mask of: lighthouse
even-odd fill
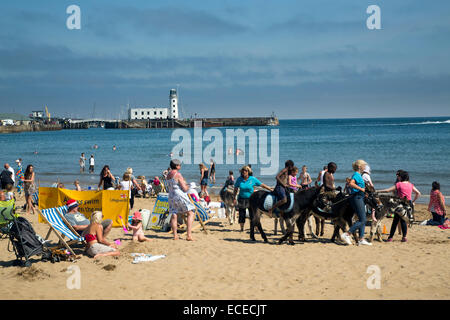
[[[170,90],[169,101],[169,112],[170,110],[169,118],[176,119],[178,119],[178,100],[177,93],[176,89],[172,89]]]

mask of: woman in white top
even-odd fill
[[[168,173],[167,180],[168,197],[169,207],[169,211],[172,215],[171,220],[171,226],[174,236],[174,240],[178,240],[179,238],[177,234],[177,215],[187,213],[187,236],[186,240],[193,241],[192,234],[192,226],[194,219],[194,213],[195,207],[190,200],[186,192],[190,189],[179,171],[181,167],[181,161],[175,159],[170,162],[171,171]]]

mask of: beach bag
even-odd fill
[[[29,221],[22,217],[18,217],[18,218],[14,220],[12,225],[9,231],[9,236],[10,242],[14,249],[17,259],[24,258],[28,261],[28,258],[34,255],[38,255],[42,254],[44,250],[43,243],[39,239]]]

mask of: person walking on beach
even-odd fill
[[[33,164],[32,166],[31,164],[27,166],[24,176],[24,188],[25,194],[26,208],[26,212],[27,216],[30,212],[30,209],[34,215],[35,214],[35,210],[32,201],[32,195],[36,192],[35,181],[35,174]]]
[[[80,173],[83,173],[85,171],[85,167],[86,159],[84,152],[83,154],[82,152],[79,160],[80,169]]]
[[[357,245],[371,245],[373,244],[365,240],[364,236],[365,230],[366,216],[364,199],[365,197],[365,184],[362,178],[361,174],[364,170],[367,164],[364,160],[356,160],[352,165],[354,173],[350,180],[349,185],[351,192],[351,196],[349,200],[352,207],[358,218],[358,221],[353,224],[347,232],[345,232],[341,235],[341,239],[351,246],[352,243],[351,238],[351,234],[355,232],[359,228],[359,242],[357,238]]]
[[[399,171],[399,181],[393,186],[389,188],[377,191],[380,193],[387,192],[395,192],[400,199],[406,197],[409,201],[412,207],[414,213],[414,207],[415,201],[419,198],[421,194],[417,188],[409,181],[409,172],[401,170],[403,171]],[[394,218],[391,227],[390,233],[388,238],[385,242],[392,242],[395,231],[399,222],[402,230],[402,242],[407,242],[407,224],[398,214],[394,213]],[[412,200],[412,195],[413,191],[415,195],[414,200]]]
[[[214,185],[216,180],[215,177],[215,167],[216,165],[213,159],[210,159],[210,170],[209,179],[213,181],[212,182]]]
[[[303,190],[309,188],[312,181],[310,174],[307,171],[307,167],[308,166],[304,165],[302,167],[302,172],[301,172],[299,177],[300,179],[300,184]]]
[[[107,165],[105,165],[102,170],[100,174],[100,181],[98,185],[97,190],[100,190],[100,187],[103,186],[103,190],[114,190],[113,180],[114,182],[115,180],[115,179],[110,170],[109,166]]]
[[[86,253],[91,257],[95,259],[104,256],[118,256],[121,254],[117,249],[117,245],[113,243],[108,242],[105,237],[104,229],[102,223],[103,215],[101,211],[96,211],[92,214],[90,222],[86,229],[85,235],[84,235],[86,243]]]
[[[90,173],[94,173],[94,169],[95,163],[94,155],[92,153],[91,156],[89,160],[89,171]]]
[[[208,168],[202,163],[199,164],[201,178],[200,179],[201,192],[201,196],[203,195],[204,196],[209,195],[207,190],[208,182]]]
[[[178,215],[187,214],[187,241],[193,241],[192,234],[192,227],[194,219],[194,214],[195,206],[190,200],[186,192],[189,192],[189,187],[180,172],[181,167],[181,163],[177,158],[170,161],[170,167],[171,169],[167,177],[167,182],[169,209],[169,213],[172,214],[171,221],[171,226],[175,241],[179,239],[177,232]]]
[[[249,166],[243,166],[240,171],[241,175],[236,179],[234,186],[234,205],[238,207],[239,216],[238,221],[241,227],[240,232],[244,231],[244,228],[246,216],[246,211],[249,207],[250,203],[249,199],[251,195],[254,191],[254,186],[260,186],[272,192],[274,190],[266,185],[262,183],[256,178],[252,175],[249,175],[253,172]]]

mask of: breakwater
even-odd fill
[[[62,126],[59,124],[49,124],[33,123],[35,124],[22,125],[4,126],[0,126],[0,133],[17,133],[24,132],[43,131],[54,131],[61,130]]]
[[[238,126],[279,126],[279,119],[275,117],[250,117],[248,118],[207,118],[185,119],[181,120],[179,119],[159,119],[137,120],[126,120],[110,122],[105,122],[105,128],[110,129],[129,129],[136,128],[134,129],[151,128],[192,128],[196,126],[196,123],[201,122],[203,127],[225,127],[229,126],[233,127]]]

